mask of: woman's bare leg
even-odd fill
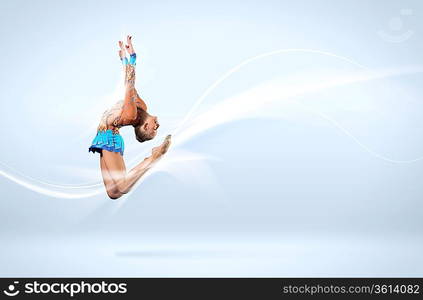
[[[135,184],[167,151],[170,145],[170,136],[167,136],[163,143],[158,147],[153,148],[152,155],[140,163],[128,172],[126,172],[125,164],[122,155],[119,153],[103,150],[103,154],[101,159],[103,164],[102,169],[103,180],[105,184],[107,192],[110,198],[116,199],[124,194],[128,193]]]
[[[111,176],[104,161],[103,156],[100,156],[100,166],[104,184],[108,195],[111,199],[115,199],[120,198],[121,194],[115,185]]]

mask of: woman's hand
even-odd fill
[[[129,55],[131,55],[135,53],[132,43],[132,36],[129,36],[128,34],[127,39],[127,44],[124,46],[126,47],[126,51],[127,51]]]
[[[118,51],[120,59],[122,60],[126,57],[126,53],[124,45],[122,41],[119,41],[118,43],[120,50]]]

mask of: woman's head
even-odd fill
[[[157,132],[157,128],[158,129],[160,125],[159,124],[156,116],[152,116],[150,115],[145,111],[139,108],[137,108],[137,115],[138,113],[137,120],[138,120],[137,125],[134,126],[134,130],[136,138],[141,143],[152,139],[156,136]]]

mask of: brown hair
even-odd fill
[[[136,138],[140,143],[147,141],[152,139],[152,137],[145,132],[142,128],[142,127],[148,116],[148,113],[144,110],[138,107],[137,108],[137,121],[134,126],[134,130]]]

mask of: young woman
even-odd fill
[[[128,35],[126,46],[119,40],[119,55],[125,69],[125,95],[124,100],[117,103],[110,109],[104,113],[97,130],[97,134],[90,147],[89,151],[100,153],[100,166],[104,183],[108,196],[112,199],[117,199],[130,190],[134,185],[167,151],[170,145],[171,139],[169,134],[161,145],[152,149],[152,155],[146,158],[131,170],[128,173],[123,159],[124,149],[124,142],[119,132],[120,128],[126,126],[133,126],[137,140],[141,142],[153,139],[156,136],[159,125],[157,118],[147,113],[147,107],[145,103],[139,96],[135,88],[135,77],[136,55],[132,43],[132,37]],[[126,56],[126,52],[130,55],[129,61]]]

